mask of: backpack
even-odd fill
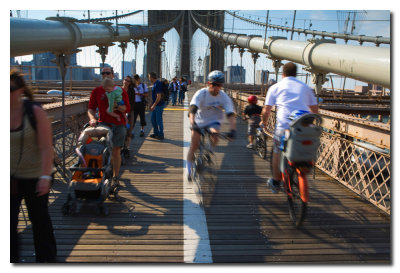
[[[38,102],[33,101],[28,99],[25,99],[23,103],[24,113],[25,114],[26,114],[32,127],[36,132],[37,130],[37,121],[33,110],[33,106],[35,105],[41,107],[41,104]]]
[[[166,102],[170,101],[169,100],[169,89],[167,84],[162,83],[163,86],[162,91],[162,95],[161,99]]]

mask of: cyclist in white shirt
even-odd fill
[[[276,124],[273,141],[273,150],[272,167],[273,177],[268,180],[267,184],[274,194],[279,191],[281,178],[279,169],[280,153],[279,149],[281,138],[284,134],[285,130],[289,128],[290,121],[289,117],[292,112],[296,110],[310,111],[314,113],[318,113],[318,104],[313,91],[311,88],[296,78],[297,70],[296,64],[289,62],[283,66],[283,79],[279,82],[271,86],[268,91],[266,96],[265,103],[261,116],[262,120],[260,124],[266,126],[272,108],[275,104],[277,108],[276,117]]]
[[[192,132],[190,148],[187,157],[187,166],[188,174],[190,177],[191,168],[194,157],[194,152],[198,149],[201,136],[201,129],[207,128],[212,133],[219,133],[221,124],[224,118],[223,108],[230,124],[230,132],[228,135],[229,138],[234,139],[236,134],[236,123],[234,107],[232,101],[226,93],[221,90],[225,81],[225,77],[223,72],[215,70],[208,75],[208,87],[198,90],[193,97],[190,103],[189,114],[189,119]],[[211,136],[211,138],[213,145],[217,145],[218,138]]]

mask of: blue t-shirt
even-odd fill
[[[153,85],[152,90],[152,102],[154,103],[156,100],[157,94],[160,93],[162,94],[163,87],[163,83],[161,81],[157,80],[156,80]],[[165,104],[164,100],[161,98],[160,102],[155,106],[161,106]]]

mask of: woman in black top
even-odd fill
[[[131,110],[128,114],[127,134],[126,136],[124,148],[123,150],[127,152],[128,153],[127,155],[129,156],[129,146],[133,135],[132,134],[134,122],[135,97],[135,93],[137,92],[136,88],[136,84],[132,77],[130,76],[126,76],[123,81],[123,88],[127,91],[129,99],[129,102],[131,106]]]

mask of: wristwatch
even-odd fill
[[[41,180],[42,179],[50,181],[52,180],[52,177],[47,175],[42,175],[44,176],[40,176],[39,179]]]

